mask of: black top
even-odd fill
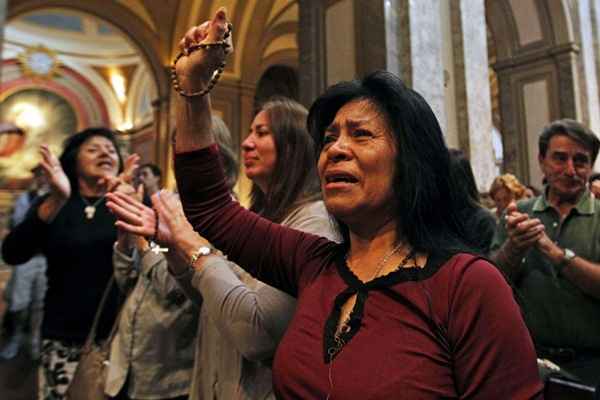
[[[86,219],[84,209],[87,205],[78,193],[70,198],[49,225],[38,218],[37,209],[46,197],[42,198],[32,206],[25,220],[11,231],[4,241],[2,247],[2,255],[7,263],[17,265],[26,261],[36,254],[41,253],[47,257],[48,290],[45,301],[45,313],[42,328],[43,338],[67,341],[76,344],[83,344],[89,332],[95,313],[103,292],[112,274],[112,257],[113,245],[116,239],[115,217],[109,212],[103,199],[96,206],[96,211],[93,219]],[[115,317],[118,305],[118,291],[115,287],[108,300],[98,330],[98,337],[107,337]],[[100,198],[86,198],[89,204],[93,204]]]
[[[464,211],[462,216],[466,222],[466,236],[465,238],[470,246],[476,251],[484,255],[489,253],[497,223],[496,218],[492,212],[482,207],[479,207],[474,210]]]

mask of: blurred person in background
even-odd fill
[[[511,202],[520,200],[526,197],[526,187],[520,183],[518,179],[512,174],[507,173],[499,176],[494,179],[489,190],[489,194],[494,201],[496,208],[495,212],[498,219],[500,217],[505,209]]]
[[[152,163],[141,164],[137,171],[136,176],[137,183],[142,184],[144,188],[144,193],[146,196],[150,196],[157,192],[161,187],[161,180],[162,172],[160,168],[156,165]]]
[[[36,255],[26,262],[22,264],[14,266],[4,294],[7,305],[7,312],[4,317],[5,337],[6,342],[0,352],[0,359],[7,360],[14,358],[17,354],[25,338],[25,333],[29,331],[29,354],[33,360],[38,361],[40,354],[40,336],[44,305],[44,300],[47,288],[46,271],[47,262],[43,255]],[[33,179],[30,189],[19,195],[15,201],[10,223],[11,230],[23,221],[30,207],[37,199],[48,191],[48,184],[41,168],[38,166],[32,169]]]
[[[600,173],[593,173],[590,175],[589,182],[589,188],[591,192],[596,198],[600,198]]]
[[[465,220],[465,238],[468,244],[472,246],[475,251],[485,255],[489,252],[490,247],[496,227],[496,219],[493,213],[487,210],[481,203],[470,161],[466,157],[463,151],[458,149],[449,149],[450,157],[450,171],[451,177],[454,183],[453,189],[463,191],[467,194],[465,198],[466,201],[462,209],[462,216]]]

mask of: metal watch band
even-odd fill
[[[198,248],[191,256],[190,258],[189,267],[193,269],[194,265],[201,256],[205,256],[209,255],[213,252],[213,248],[211,246],[207,245],[202,245],[198,247]]]

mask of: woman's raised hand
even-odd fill
[[[117,191],[106,194],[107,201],[106,205],[116,216],[118,220],[115,225],[120,229],[126,232],[152,239],[161,244],[156,233],[156,215],[153,209],[146,206],[132,195]]]
[[[140,156],[134,153],[128,156],[124,162],[124,170],[117,176],[106,176],[100,180],[99,184],[106,187],[106,192],[110,192],[119,191],[128,194],[135,195],[136,191],[132,183],[135,172],[139,166]],[[139,201],[143,198],[138,197]]]
[[[176,70],[179,82],[183,89],[190,92],[205,89],[215,70],[220,66],[227,54],[233,50],[231,35],[225,39],[229,24],[226,9],[222,7],[217,10],[213,19],[193,28],[189,29],[179,44],[180,51],[182,52],[183,56],[179,58],[176,64]],[[202,44],[217,43],[225,40],[229,45],[226,49],[220,46],[194,51],[197,45]]]
[[[40,153],[42,158],[39,165],[41,166],[46,177],[52,194],[65,200],[71,196],[71,184],[62,167],[58,159],[49,149],[48,145],[40,145]]]

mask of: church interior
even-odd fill
[[[328,85],[361,76],[378,68],[394,72],[429,101],[440,123],[449,147],[462,149],[471,161],[480,193],[486,193],[494,176],[510,171],[523,182],[541,188],[541,172],[537,163],[537,136],[542,127],[556,118],[573,118],[584,123],[600,135],[600,3],[592,0],[419,0],[43,0],[0,0],[0,43],[3,51],[0,72],[0,230],[5,234],[14,199],[30,186],[39,157],[38,148],[42,143],[58,154],[66,137],[87,127],[104,126],[116,130],[121,151],[125,154],[139,153],[142,163],[153,162],[163,169],[163,187],[174,188],[171,140],[174,127],[174,93],[170,77],[171,63],[179,52],[178,43],[188,29],[208,19],[220,6],[226,6],[233,24],[234,50],[211,96],[212,107],[231,130],[238,153],[258,105],[275,94],[290,97],[308,106]],[[250,182],[241,178],[235,189],[242,202],[248,197]],[[11,269],[0,266],[1,282],[5,282]]]

